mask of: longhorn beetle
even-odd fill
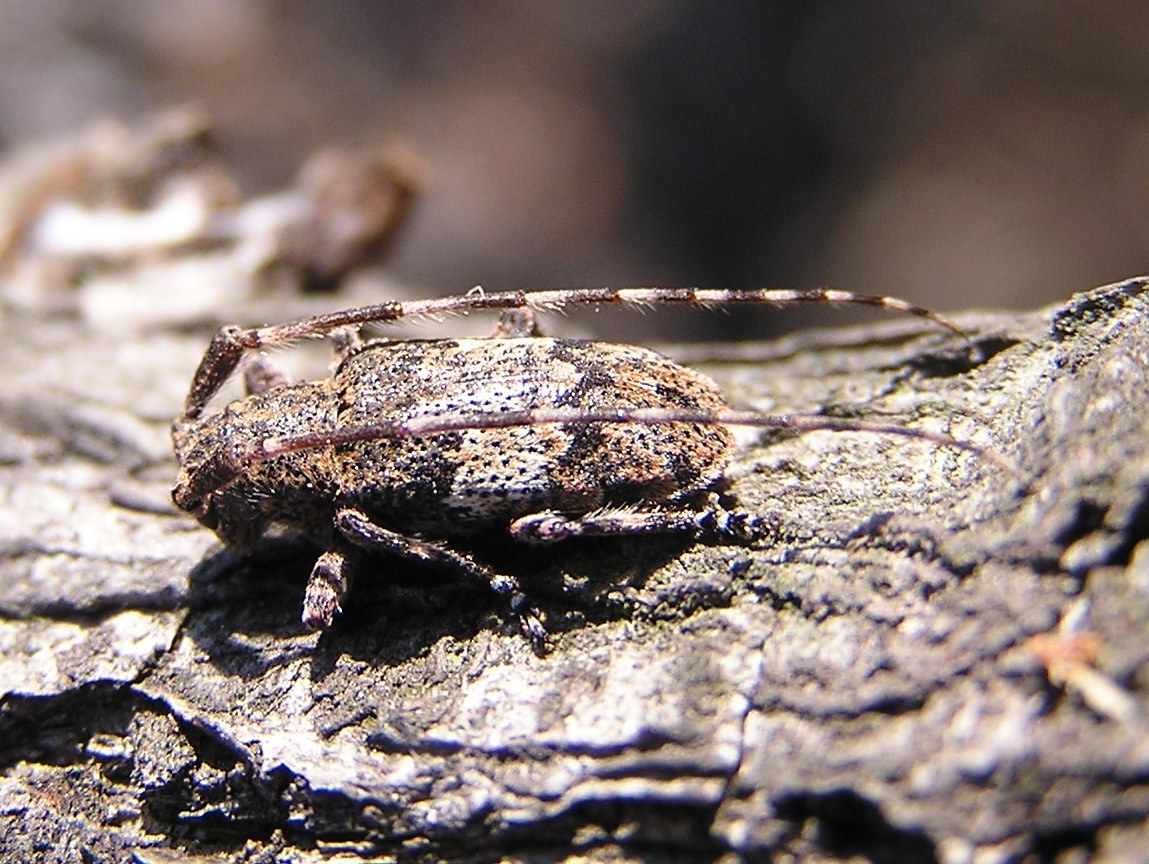
[[[586,304],[788,305],[810,303],[867,305],[917,316],[966,339],[956,326],[938,314],[898,299],[828,290],[606,288],[487,293],[480,290],[444,299],[381,303],[254,329],[225,326],[216,334],[196,371],[183,410],[171,431],[180,469],[172,500],[237,550],[246,550],[275,522],[317,540],[323,548],[306,586],[301,620],[312,629],[329,627],[350,585],[352,552],[357,547],[448,567],[504,596],[538,651],[547,635],[513,576],[500,574],[456,547],[456,542],[486,531],[507,532],[515,541],[542,544],[573,537],[657,533],[744,535],[756,529],[755,517],[722,511],[708,492],[718,483],[734,451],[731,425],[794,430],[849,430],[918,439],[971,452],[1000,465],[1005,460],[968,442],[922,430],[813,415],[770,415],[731,409],[715,381],[640,346],[538,336],[533,313]],[[494,337],[483,339],[359,339],[361,325],[479,310],[504,310]],[[334,335],[339,359],[331,378],[291,384],[257,352],[286,342]],[[207,403],[245,360],[247,396],[205,416]]]

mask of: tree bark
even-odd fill
[[[725,387],[735,405],[774,412],[815,411],[926,428],[974,442],[1019,466],[1022,483],[988,459],[922,442],[851,433],[751,436],[729,472],[728,500],[777,520],[777,537],[746,545],[643,539],[574,542],[525,556],[494,539],[486,552],[518,571],[552,632],[550,654],[540,659],[494,600],[432,572],[384,559],[352,588],[345,615],[323,636],[301,632],[298,607],[314,551],[285,538],[240,561],[167,503],[175,468],[166,434],[206,338],[205,331],[99,332],[68,316],[9,312],[0,351],[0,757],[0,858],[6,861],[319,861],[338,854],[348,859],[670,861],[859,857],[877,861],[1049,860],[1071,850],[1109,862],[1149,847],[1149,543],[1149,375],[1149,281],[1134,278],[1030,314],[970,313],[957,316],[983,356],[915,321],[816,332],[697,364]],[[256,319],[283,318],[269,299]]]

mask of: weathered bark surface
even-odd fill
[[[643,540],[574,543],[515,562],[554,634],[550,655],[540,660],[491,599],[414,568],[380,559],[378,580],[360,579],[336,628],[322,636],[300,632],[298,603],[314,552],[282,540],[242,563],[166,502],[174,470],[166,433],[207,335],[159,329],[139,335],[89,332],[75,319],[10,313],[0,349],[0,860],[311,861],[334,855],[478,861],[504,856],[602,861],[762,860],[772,853],[896,861],[1047,860],[1070,848],[1113,862],[1149,849],[1149,446],[1149,280],[1133,279],[1036,313],[958,315],[987,357],[971,364],[956,340],[903,320],[794,338],[763,359],[703,364],[741,405],[776,412],[822,410],[924,426],[980,443],[1021,467],[1028,490],[988,461],[919,442],[823,432],[751,442],[732,469],[729,493],[745,509],[778,514],[779,538],[750,547]],[[1060,625],[1100,639],[1096,670],[1071,662],[1048,673],[1025,642]],[[259,318],[283,318],[270,299]]]

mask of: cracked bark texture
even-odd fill
[[[551,654],[539,659],[491,598],[418,568],[380,558],[377,578],[360,578],[336,627],[322,636],[301,632],[298,606],[314,551],[282,538],[242,562],[166,502],[175,469],[166,434],[209,331],[96,332],[65,315],[8,314],[0,354],[0,861],[584,860],[589,861],[823,860],[944,861],[1144,860],[1149,843],[1149,543],[1149,377],[1149,280],[1129,279],[1032,314],[959,314],[985,358],[971,363],[956,340],[905,320],[809,333],[699,365],[722,383],[736,405],[772,411],[825,411],[946,431],[1012,459],[1030,480],[1027,489],[989,462],[932,445],[856,434],[773,435],[749,441],[731,470],[729,492],[743,508],[777,515],[778,538],[747,547],[650,540],[585,541],[527,554],[496,542],[487,553],[519,574],[549,621]],[[1025,647],[1031,636],[1077,630],[1095,635],[1101,648],[1086,677],[1058,676]],[[1126,701],[1115,711],[1088,689],[1100,677]],[[286,317],[271,297],[254,320]]]

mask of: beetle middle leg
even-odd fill
[[[499,574],[461,553],[384,528],[373,522],[367,514],[355,508],[342,508],[335,514],[335,527],[346,540],[357,546],[373,550],[382,550],[410,560],[444,566],[485,586],[507,600],[511,611],[519,617],[522,631],[531,641],[536,651],[540,652],[545,648],[546,631],[542,623],[528,607],[528,602],[516,577]]]

